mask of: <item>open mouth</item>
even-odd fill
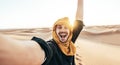
[[[67,32],[60,32],[59,35],[61,38],[66,38],[68,34]]]

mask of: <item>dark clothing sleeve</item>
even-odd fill
[[[79,20],[77,20],[74,22],[73,33],[72,41],[74,44],[76,40],[80,33],[83,28],[84,24],[83,25],[83,21]]]
[[[47,42],[42,39],[37,37],[34,37],[30,40],[36,41],[42,48],[45,52],[46,59],[44,63],[41,65],[47,65],[50,61],[53,55],[53,51],[51,47],[47,44]]]

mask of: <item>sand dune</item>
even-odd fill
[[[81,56],[82,64],[85,65],[119,65],[120,63],[120,56],[119,58],[120,52],[120,46],[110,45],[97,42],[97,43],[93,41],[91,41],[84,39],[80,38],[80,40],[78,40],[76,46],[77,44],[77,48],[80,50],[77,50],[77,53]]]
[[[120,55],[119,57],[120,53],[120,25],[108,25],[106,26],[93,26],[85,27],[78,38],[76,42],[77,50],[76,57],[76,61],[77,65],[81,65],[81,62],[84,65],[120,65]],[[50,28],[36,28],[32,29],[20,29],[4,30],[0,30],[0,33],[7,35],[15,39],[22,40],[29,40],[34,36],[36,36],[46,40],[50,40],[48,39],[52,38],[51,35],[52,29]]]

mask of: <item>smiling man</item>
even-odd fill
[[[75,48],[74,44],[77,38],[83,27],[83,22],[80,20],[75,20],[74,25],[76,26],[72,27],[70,24],[70,22],[68,17],[64,17],[62,18],[57,20],[54,25],[53,27],[52,36],[53,38],[50,40],[46,42],[42,43],[41,41],[45,41],[39,38],[35,37],[32,38],[32,40],[33,40],[39,43],[39,44],[45,52],[46,53],[46,57],[45,57],[46,59],[44,63],[42,64],[45,65],[75,65],[74,56],[76,52],[76,46]]]
[[[69,20],[66,16],[65,18],[60,19],[54,24],[53,31],[53,35],[54,39],[59,39],[61,43],[62,41],[63,43],[66,42],[67,42],[67,41],[70,36],[72,31],[71,26],[69,22]]]
[[[65,42],[66,42],[70,34],[70,30],[64,25],[56,25],[56,30],[55,31],[60,41],[64,43]]]

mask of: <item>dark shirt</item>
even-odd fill
[[[33,40],[39,43],[39,44],[44,50],[46,54],[46,61],[41,65],[75,65],[74,56],[67,56],[64,54],[62,52],[54,40],[55,39],[52,39],[46,42],[43,40],[39,38],[35,37],[33,37],[32,40]],[[74,23],[73,34],[72,41],[74,44],[76,40],[79,35],[79,34],[83,28],[83,22],[79,20],[76,20]]]

